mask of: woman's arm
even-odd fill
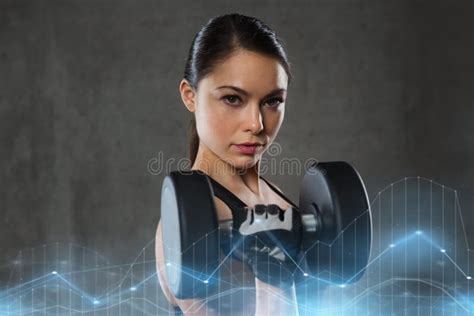
[[[256,287],[256,311],[255,315],[292,315],[298,316],[298,309],[294,284],[289,289],[284,289],[270,285],[256,278],[255,277]]]
[[[179,306],[185,315],[202,316],[200,315],[213,316],[218,314],[208,309],[205,301],[198,299],[177,299],[174,295],[169,288],[165,267],[163,247],[162,238],[161,226],[161,222],[159,222],[156,234],[155,241],[155,250],[157,273],[160,285],[163,292],[165,296],[170,303],[175,306]]]

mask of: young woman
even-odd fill
[[[291,77],[290,66],[280,40],[270,28],[258,19],[238,14],[228,14],[212,18],[194,37],[179,90],[184,104],[193,115],[190,148],[191,169],[202,171],[209,176],[214,189],[217,214],[219,221],[232,219],[236,228],[243,224],[247,215],[264,219],[276,214],[281,218],[296,210],[296,206],[277,188],[260,175],[260,159],[277,135],[284,118],[287,90]],[[298,315],[295,288],[290,274],[294,273],[298,231],[278,229],[280,234],[272,235],[286,246],[260,236],[263,244],[226,262],[221,275],[222,290],[217,299],[202,300],[194,299],[178,300],[169,290],[163,262],[163,246],[161,242],[161,223],[157,228],[156,253],[158,274],[161,287],[168,301],[187,314],[198,315],[230,314],[235,315]],[[262,252],[267,257],[260,266],[257,260],[263,258]],[[242,289],[232,293],[232,287]],[[264,248],[274,250],[265,253]],[[248,212],[242,214],[242,207]]]

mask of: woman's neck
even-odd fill
[[[260,161],[248,168],[239,168],[230,162],[223,160],[208,149],[204,145],[200,144],[199,149],[192,167],[190,168],[193,170],[200,170],[207,174],[220,183],[233,191],[240,191],[244,188],[256,196],[260,196],[259,165]]]

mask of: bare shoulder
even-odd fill
[[[217,216],[219,221],[225,220],[232,219],[232,212],[228,206],[220,199],[218,197],[214,197],[214,200],[216,208]]]

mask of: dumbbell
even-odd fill
[[[330,282],[345,284],[355,282],[363,275],[370,254],[372,235],[370,206],[365,188],[359,173],[348,162],[319,162],[310,166],[304,176],[300,187],[299,210],[303,225],[303,235],[301,248],[306,258],[305,275],[322,275]],[[204,298],[215,290],[219,279],[219,259],[221,240],[220,228],[230,222],[218,222],[212,186],[208,176],[200,171],[173,171],[163,179],[161,198],[161,219],[165,266],[170,290],[178,299],[195,298]]]

